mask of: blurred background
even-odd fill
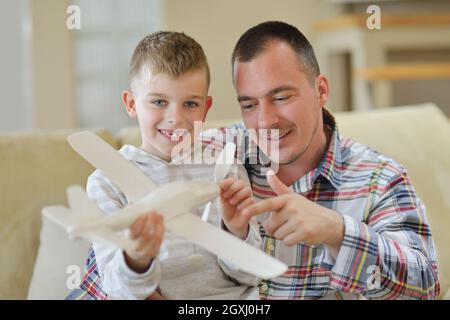
[[[17,131],[41,129],[92,127],[103,127],[115,132],[134,123],[126,114],[121,102],[121,91],[128,86],[128,64],[135,45],[147,34],[161,29],[186,32],[203,46],[210,64],[212,75],[211,93],[215,103],[208,120],[218,120],[239,118],[239,110],[231,80],[230,57],[234,46],[240,35],[253,25],[268,20],[281,20],[297,26],[313,43],[322,72],[331,79],[331,95],[328,107],[335,111],[365,110],[428,102],[436,103],[446,115],[450,117],[450,0],[401,0],[379,1],[309,0],[87,0],[0,0],[0,37],[1,41],[0,78],[0,131]],[[368,19],[373,22],[373,12],[367,13],[367,7],[375,3],[380,9],[382,29],[369,29],[367,23]],[[80,8],[80,28],[71,30],[66,24],[71,15],[67,8],[74,4]]]
[[[128,65],[135,46],[145,35],[158,30],[183,31],[195,39],[204,47],[212,73],[211,94],[215,101],[205,126],[221,125],[240,120],[240,112],[232,82],[230,58],[234,46],[241,34],[254,25],[267,20],[281,20],[297,26],[312,42],[323,74],[330,78],[331,92],[328,108],[336,112],[340,132],[393,158],[406,166],[419,195],[426,205],[429,219],[438,250],[442,297],[450,299],[450,135],[450,0],[394,0],[378,1],[310,0],[0,0],[0,204],[0,299],[63,299],[68,293],[67,266],[84,266],[89,243],[69,241],[63,229],[40,216],[43,207],[58,204],[67,205],[65,190],[70,185],[84,185],[93,168],[71,149],[66,139],[67,135],[86,127],[117,148],[129,144],[140,145],[140,137],[134,121],[128,117],[121,102],[121,91],[128,87]]]

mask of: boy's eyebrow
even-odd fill
[[[273,95],[284,91],[296,89],[295,87],[286,85],[284,86],[280,86],[270,90],[265,94],[264,93],[264,97],[268,97]],[[255,98],[247,96],[238,96],[237,100],[240,102],[255,99]]]
[[[160,93],[149,92],[147,95],[148,96],[155,96],[164,98],[168,98],[168,96],[164,94]]]
[[[198,95],[192,95],[187,98],[189,99],[198,99],[202,100],[206,99],[202,96]]]
[[[169,98],[168,96],[162,93],[157,93],[151,92],[146,95],[148,96],[152,96],[164,98]],[[204,100],[205,98],[203,96],[199,95],[193,95],[189,96],[185,99],[197,99]]]

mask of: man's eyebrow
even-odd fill
[[[237,97],[238,102],[240,102],[250,100],[254,98],[247,96],[238,96],[238,99]]]
[[[296,88],[292,86],[288,86],[287,85],[283,86],[277,87],[273,89],[272,89],[264,95],[267,97],[267,96],[271,96],[278,93],[285,91],[296,89]]]
[[[267,97],[269,97],[275,94],[285,91],[297,89],[295,87],[285,85],[287,86],[283,86],[277,87],[268,91],[264,96]],[[238,96],[237,100],[240,102],[255,99],[254,97],[246,96]]]

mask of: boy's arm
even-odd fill
[[[261,279],[251,274],[241,271],[234,265],[219,257],[218,258],[218,263],[221,268],[224,272],[226,274],[238,282],[244,284],[252,286],[256,286],[260,283]],[[256,219],[252,219],[248,225],[248,232],[244,240],[248,244],[260,250],[262,246],[262,241],[258,225]],[[250,184],[245,168],[241,165],[237,165],[233,167],[229,176],[233,176],[244,181],[248,185]],[[228,230],[222,218],[220,224],[221,229],[228,231]]]
[[[96,256],[97,266],[103,287],[103,289],[110,297],[122,299],[144,299],[155,291],[160,281],[161,275],[158,258],[154,259],[148,270],[142,273],[138,273],[130,269],[125,260],[124,252],[120,249],[113,248],[98,242],[93,242],[93,248]],[[122,193],[105,177],[98,171],[97,171],[89,177],[87,184],[87,194],[90,199],[94,201],[101,210],[106,214],[112,214],[124,207],[126,203],[126,199]]]

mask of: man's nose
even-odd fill
[[[262,102],[260,105],[258,116],[258,127],[268,129],[272,128],[276,128],[278,127],[278,123],[279,121],[277,113],[275,109],[276,107],[268,103]]]

